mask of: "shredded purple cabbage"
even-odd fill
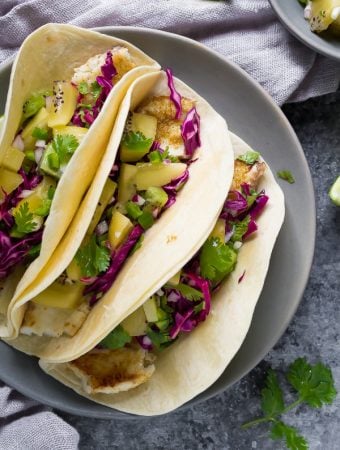
[[[233,217],[237,217],[248,209],[248,205],[247,200],[239,191],[230,191],[230,192],[224,206],[223,210],[229,214]]]
[[[195,107],[193,107],[187,114],[186,118],[181,126],[181,135],[185,146],[186,156],[192,157],[196,149],[201,146],[200,135],[200,117]]]
[[[0,245],[1,249],[0,270],[0,279],[6,278],[14,266],[24,261],[24,260],[32,246],[40,243],[42,236],[42,230],[32,233],[29,237],[22,239],[18,242],[14,243],[15,239],[10,238],[5,232],[0,230]]]
[[[176,198],[178,190],[182,188],[189,178],[189,172],[187,168],[183,173],[183,174],[178,177],[162,187],[167,194],[168,195],[168,199],[166,204],[164,205],[164,209],[168,209],[169,208],[176,202]]]
[[[140,225],[136,225],[132,230],[125,241],[117,250],[112,252],[111,259],[111,263],[109,268],[106,272],[101,275],[97,276],[96,280],[91,284],[86,287],[84,291],[84,295],[93,294],[90,300],[90,306],[93,306],[99,299],[105,293],[110,289],[118,274],[123,264],[127,258],[131,250],[136,243],[140,236],[144,233],[144,229]]]
[[[256,219],[262,211],[269,199],[269,197],[263,192],[260,193],[256,199],[249,212],[252,219]]]
[[[174,118],[179,119],[182,113],[181,96],[177,91],[174,85],[174,82],[172,70],[169,68],[165,71],[167,76],[168,82],[168,86],[170,90],[170,97],[171,101],[174,103],[176,110],[176,114]]]

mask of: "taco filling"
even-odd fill
[[[236,159],[232,186],[216,224],[208,239],[191,261],[140,307],[125,319],[91,351],[75,360],[65,364],[66,370],[79,380],[85,392],[89,394],[101,393],[108,394],[126,391],[147,381],[153,374],[155,367],[153,363],[158,353],[174,343],[182,335],[189,333],[208,318],[214,294],[221,284],[236,267],[239,249],[244,245],[251,234],[257,230],[256,219],[266,205],[268,198],[264,191],[257,192],[258,183],[265,171],[265,163],[259,161],[260,156],[258,152],[249,151]],[[246,270],[239,279],[238,284],[247,276]]]
[[[0,241],[1,245],[0,282],[9,276],[13,269],[22,264],[27,265],[39,255],[44,225],[49,213],[56,188],[69,162],[99,114],[112,88],[122,76],[136,65],[126,48],[117,46],[103,54],[92,57],[83,65],[74,69],[74,74],[71,80],[55,80],[49,89],[33,92],[24,104],[19,128],[11,146],[6,151],[0,170]]]
[[[155,224],[164,212],[175,203],[178,191],[183,188],[189,177],[189,166],[193,161],[195,151],[200,145],[200,119],[193,100],[183,97],[175,90],[171,70],[167,71],[170,96],[152,96],[130,113],[126,122],[117,157],[105,185],[85,237],[72,262],[56,281],[29,303],[20,332],[23,334],[56,337],[63,335],[72,336],[78,331],[92,308],[112,286],[127,258],[143,244],[144,233]]]

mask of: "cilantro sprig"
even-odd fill
[[[286,170],[282,170],[277,172],[277,176],[283,180],[284,180],[291,184],[295,183],[295,179],[291,172],[292,171]]]
[[[315,408],[319,408],[326,404],[331,404],[335,398],[337,392],[335,388],[332,373],[329,367],[321,363],[313,365],[309,364],[305,358],[299,358],[289,366],[286,378],[290,384],[298,394],[298,398],[293,402],[286,406],[284,402],[283,392],[280,386],[276,373],[271,369],[268,372],[264,387],[261,392],[261,406],[264,416],[249,422],[242,425],[243,430],[267,421],[271,424],[270,437],[275,440],[279,439],[284,440],[287,448],[293,450],[308,450],[308,444],[304,437],[300,435],[297,429],[286,424],[280,419],[281,416],[303,403]]]
[[[244,162],[249,165],[253,165],[259,159],[260,155],[260,153],[256,151],[250,150],[245,153],[237,157],[237,159]]]
[[[237,258],[237,252],[227,244],[223,243],[218,237],[210,237],[203,245],[200,255],[200,263],[201,273],[203,277],[216,283],[221,281],[226,275],[234,270]]]
[[[131,150],[142,151],[149,148],[152,143],[152,139],[150,138],[146,138],[144,134],[138,131],[136,132],[131,131],[125,134],[124,135],[122,141],[123,146],[124,146]]]
[[[174,156],[169,153],[169,148],[167,147],[164,151],[156,150],[152,151],[148,154],[148,158],[151,163],[161,163],[165,161],[166,160],[168,160],[173,163],[179,162],[180,160],[178,157]]]
[[[34,220],[34,214],[30,211],[28,202],[24,202],[19,208],[17,212],[14,214],[15,226],[15,233],[19,234],[17,236],[27,234],[33,232],[36,228],[37,224]]]
[[[174,290],[178,291],[182,296],[191,301],[197,301],[202,300],[203,296],[202,292],[188,285],[181,283],[178,284],[174,286],[170,285],[165,286],[167,287]]]
[[[110,261],[110,253],[108,248],[100,246],[97,244],[95,235],[92,235],[88,243],[80,247],[75,257],[77,263],[80,268],[82,276],[86,277],[90,277],[97,276],[100,272],[104,272],[108,269]]]

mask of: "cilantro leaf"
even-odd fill
[[[43,128],[35,127],[32,133],[32,137],[33,137],[40,140],[47,140],[48,138],[48,130],[47,128]]]
[[[112,350],[124,347],[126,343],[130,343],[132,339],[131,337],[125,329],[120,325],[118,325],[115,329],[100,342],[100,345],[104,347]]]
[[[244,162],[249,165],[253,165],[259,158],[260,157],[260,153],[255,151],[250,150],[248,151],[242,155],[238,156],[237,159]]]
[[[48,215],[49,214],[52,202],[52,199],[46,198],[45,200],[44,198],[40,206],[35,210],[35,214],[39,216],[44,217]]]
[[[202,300],[203,296],[202,292],[188,285],[181,283],[179,283],[179,284],[175,286],[171,286],[171,288],[178,291],[182,296],[191,301],[197,301]]]
[[[76,261],[80,268],[82,276],[87,277],[92,277],[97,275],[101,272],[104,272],[108,269],[110,260],[110,253],[108,249],[104,247],[97,245],[96,239],[95,235],[92,235],[88,243],[80,247],[75,256]]]
[[[271,368],[268,372],[267,377],[265,381],[265,387],[262,389],[261,394],[262,398],[261,403],[261,407],[264,413],[268,417],[273,417],[278,414],[282,413],[284,409],[284,405],[283,394],[278,382],[277,375]]]
[[[84,81],[82,82],[78,85],[78,90],[80,94],[85,95],[89,93],[89,88],[90,90],[88,83]]]
[[[330,368],[321,363],[318,363],[313,366],[308,363],[305,358],[300,358],[290,365],[287,377],[288,381],[299,394],[300,398],[312,407],[321,407],[323,403],[332,403],[337,393],[336,388],[335,390],[333,377]]]
[[[163,151],[157,150],[152,151],[148,154],[148,158],[151,163],[160,163],[164,161],[165,160],[169,160],[174,163],[180,161],[178,157],[171,155],[170,155],[168,147]]]
[[[308,450],[308,445],[304,437],[300,435],[296,429],[285,424],[281,421],[277,421],[272,427],[270,437],[275,440],[284,439],[286,444],[287,448],[293,450]]]
[[[19,233],[26,234],[30,233],[35,230],[36,226],[36,222],[34,220],[34,216],[30,211],[28,202],[24,202],[19,208],[17,212],[15,213],[14,218],[16,227],[16,231]]]
[[[126,147],[131,150],[142,151],[149,148],[152,143],[152,139],[150,138],[146,138],[143,133],[139,132],[140,131],[135,132],[131,131],[132,132],[125,133],[122,140],[122,145]]]
[[[77,148],[79,143],[75,136],[66,134],[68,135],[56,135],[52,142],[52,146],[55,152],[58,156],[60,161],[66,163],[70,158]]]
[[[277,176],[282,179],[286,181],[291,184],[295,183],[295,180],[292,174],[289,170],[282,170],[277,172]]]
[[[200,255],[200,267],[202,276],[214,282],[219,282],[229,273],[233,271],[237,260],[237,252],[232,248],[226,244],[222,243],[220,239],[216,237],[210,237],[203,245]]]
[[[94,81],[91,85],[91,91],[94,98],[95,99],[97,99],[100,95],[102,91],[102,87],[99,85],[97,81]]]
[[[242,241],[242,238],[248,229],[248,226],[250,222],[250,215],[248,215],[241,221],[235,222],[232,224],[234,227],[234,232],[231,238],[232,241],[234,242],[238,241]]]

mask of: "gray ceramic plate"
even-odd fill
[[[274,172],[281,169],[292,169],[297,181],[293,186],[279,180],[285,194],[287,211],[285,221],[275,248],[264,289],[257,306],[251,328],[241,349],[220,379],[206,391],[188,404],[193,405],[226,389],[241,378],[257,364],[275,344],[288,325],[301,299],[308,277],[313,256],[315,235],[315,204],[311,176],[298,139],[284,115],[262,88],[239,68],[214,52],[191,40],[176,35],[158,31],[128,27],[109,27],[98,30],[125,39],[140,47],[164,66],[172,67],[176,75],[205,97],[227,120],[231,130],[239,135],[255,148],[260,150]],[[0,378],[24,394],[61,410],[80,415],[101,418],[133,417],[86,400],[47,376],[39,368],[36,359],[16,351],[0,342]],[[4,109],[11,64],[5,64],[0,69],[0,110]]]
[[[305,44],[317,52],[329,57],[340,61],[340,38],[336,38],[328,34],[322,34],[321,36],[311,31],[308,22],[304,18],[303,6],[299,2],[298,0],[269,0],[274,10],[283,24],[287,27],[289,31]]]

